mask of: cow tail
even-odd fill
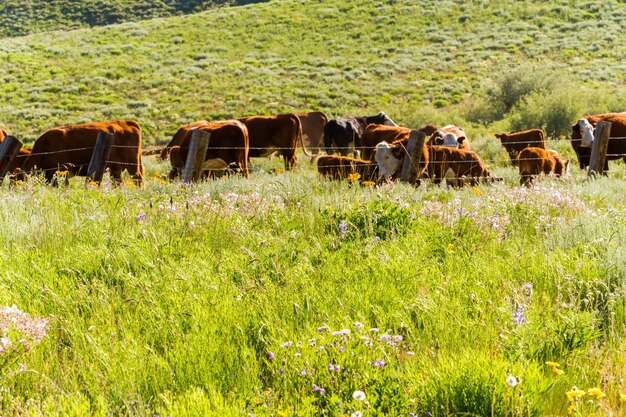
[[[294,114],[294,118],[296,122],[297,130],[296,135],[302,149],[305,155],[305,156],[310,157],[308,158],[315,156],[309,152],[306,148],[304,144],[302,132],[302,128],[300,119],[296,116]]]

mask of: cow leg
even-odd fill
[[[608,159],[605,158],[604,164],[603,166],[603,170],[602,174],[606,176],[608,176],[608,172],[609,168],[608,163]]]
[[[118,187],[122,184],[122,169],[118,167],[110,167],[110,176],[113,186]]]
[[[285,170],[289,170],[293,168],[295,165],[297,161],[297,157],[295,154],[295,150],[292,152],[283,153],[284,162]]]

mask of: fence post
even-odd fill
[[[407,146],[406,153],[403,163],[400,180],[403,182],[408,182],[412,184],[416,183],[418,179],[419,165],[421,161],[423,148],[426,138],[426,134],[416,130],[412,130],[410,134]]]
[[[197,129],[192,131],[189,148],[184,168],[182,181],[186,183],[199,181],[202,171],[202,167],[204,163],[210,139],[210,133]]]
[[[601,121],[596,124],[594,133],[594,137],[590,159],[588,175],[592,177],[599,173],[606,175],[604,171],[604,167],[612,123],[610,122]]]
[[[109,157],[111,150],[111,146],[114,135],[106,132],[99,132],[97,138],[96,143],[87,171],[86,185],[87,184],[92,181],[100,184],[106,168],[106,163]]]
[[[21,148],[22,144],[19,140],[12,136],[6,136],[3,141],[0,145],[0,182],[1,184],[8,170],[10,164],[17,154]]]

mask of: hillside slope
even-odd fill
[[[0,0],[0,37],[9,36],[19,36],[27,34],[58,29],[66,30],[88,26],[101,26],[129,21],[137,21],[159,17],[193,13],[219,6],[235,5],[253,3],[267,0],[162,0],[157,2],[146,0],[84,0],[80,1],[64,0],[53,0],[44,2],[31,0],[23,0],[18,2],[9,0]]]
[[[405,124],[421,122],[424,106],[445,106],[481,96],[493,78],[521,65],[554,72],[561,78],[570,78],[572,92],[579,86],[601,87],[608,92],[624,84],[626,46],[621,41],[621,24],[626,18],[626,10],[616,2],[590,1],[585,9],[565,2],[503,2],[421,1],[367,2],[352,0],[310,2],[283,1],[207,11],[198,14],[65,32],[54,32],[0,40],[0,56],[5,64],[0,68],[1,122],[21,138],[32,139],[51,126],[97,119],[136,118],[146,129],[148,141],[164,141],[182,123],[203,118],[217,119],[244,115],[314,109],[321,109],[332,115],[372,113],[384,109]]]

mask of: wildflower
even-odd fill
[[[516,377],[512,375],[510,375],[506,378],[506,382],[510,387],[514,387],[518,385],[518,381]]]
[[[375,236],[374,241],[376,243],[380,242],[380,240],[381,240],[379,236]]]
[[[377,361],[373,361],[372,364],[373,365],[377,367],[384,368],[384,367],[386,364],[387,363],[383,360],[375,360]]]
[[[270,359],[274,359],[275,356],[273,352],[269,351],[268,354],[268,358]]]
[[[339,349],[339,351],[343,353],[345,350],[346,349],[342,346],[340,346]]]
[[[305,369],[302,369],[300,373],[302,375],[306,375],[307,373]]]
[[[348,181],[353,182],[358,181],[361,177],[362,176],[358,173],[352,173],[347,176]]]
[[[365,392],[358,390],[354,392],[352,396],[354,400],[360,401],[364,401],[366,398]]]
[[[523,288],[525,292],[528,297],[532,297],[533,291],[533,287],[531,283],[525,283],[523,286]]]
[[[405,352],[408,354],[406,355],[411,355],[411,356],[416,354],[414,353],[416,352],[410,351]]]
[[[393,338],[394,342],[401,342],[403,340],[403,336],[401,335],[394,335]]]
[[[316,392],[320,390],[320,388],[315,384],[313,384],[313,388],[312,388],[314,392]]]
[[[287,417],[287,413],[279,410],[277,413],[278,417]]]
[[[514,324],[524,324],[526,323],[526,319],[524,313],[525,308],[524,306],[520,306],[513,310],[514,311],[512,316]]]
[[[137,221],[142,221],[146,219],[146,215],[143,213],[140,214],[135,217]]]
[[[351,414],[351,417],[362,417],[363,415],[361,411],[356,411]]]
[[[279,369],[279,374],[282,375],[284,374],[284,369],[282,368]]]
[[[626,394],[620,394],[620,398],[621,402],[622,402],[626,403]]]
[[[577,407],[573,404],[569,406],[567,410],[568,415],[573,414],[575,412],[576,408]]]
[[[478,187],[474,186],[473,185],[472,190],[475,195],[482,195],[483,193]]]
[[[365,326],[360,322],[355,322],[353,325],[357,328],[361,329],[362,328]]]
[[[99,184],[98,183],[94,181],[90,181],[90,182],[86,184],[86,188],[90,188],[95,189],[99,188]]]
[[[195,223],[194,221],[190,221],[188,225],[190,227],[188,228],[193,228],[195,227]]]
[[[330,328],[326,325],[322,325],[324,326],[321,326],[317,328],[318,332],[322,332],[330,330],[328,329]]]
[[[347,232],[348,228],[347,223],[345,221],[341,221],[339,224],[339,227],[340,231],[344,233]]]
[[[600,388],[591,388],[587,390],[587,394],[597,399],[598,399],[602,398],[606,396],[602,391]]]
[[[280,345],[281,348],[283,348],[291,346],[293,343],[292,341],[288,341]]]
[[[569,402],[573,402],[577,400],[579,398],[585,395],[587,393],[583,390],[579,390],[576,386],[573,386],[571,390],[570,390],[565,393]]]
[[[372,332],[379,332],[379,328],[370,328],[369,331]]]
[[[375,182],[373,181],[363,181],[362,184],[364,186],[374,186],[375,184]]]
[[[561,375],[565,372],[558,368],[560,368],[560,364],[556,363],[556,362],[549,361],[545,364],[551,367],[551,371],[554,377],[555,376]]]
[[[277,168],[275,171],[276,174],[281,174],[285,172],[285,170],[281,168]]]
[[[391,336],[387,334],[383,334],[381,335],[380,336],[380,341],[389,341],[391,340]]]

